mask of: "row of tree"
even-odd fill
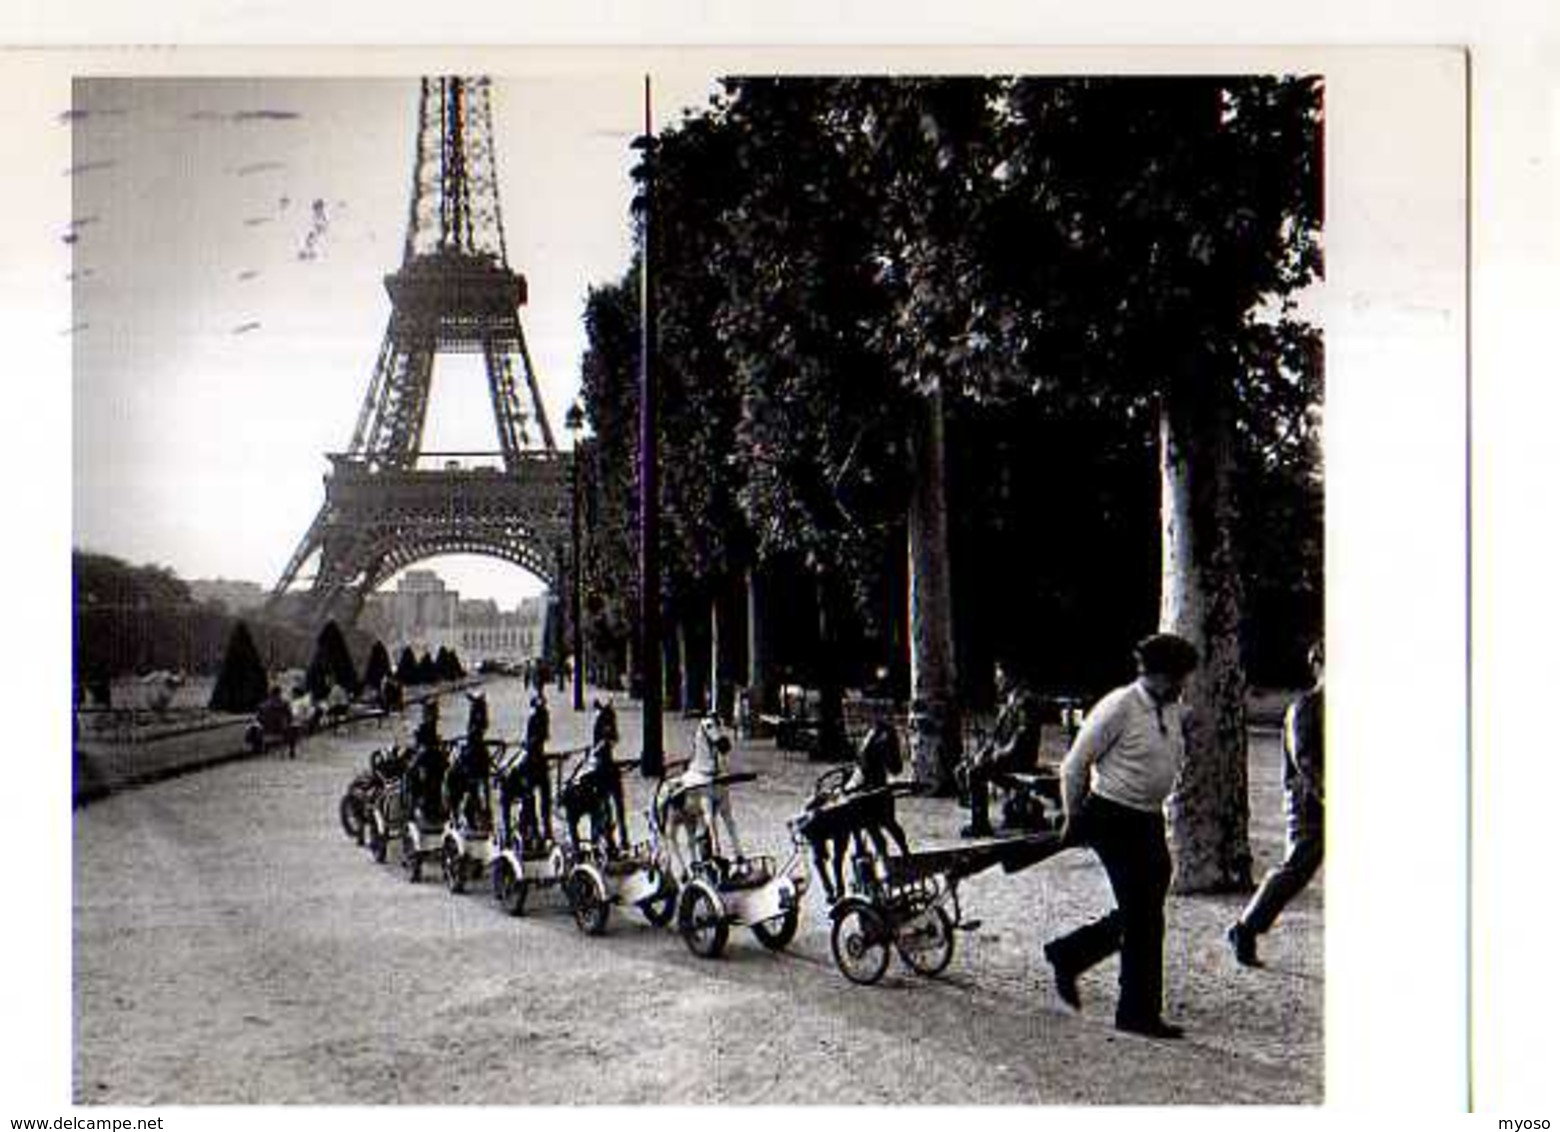
[[[345,636],[335,620],[327,621],[316,638],[313,655],[305,671],[304,688],[314,701],[325,701],[336,687],[352,698],[381,695],[388,677],[404,688],[462,679],[466,673],[456,653],[445,645],[434,655],[426,651],[419,658],[410,646],[404,647],[392,671],[388,650],[382,641],[373,641],[360,677]],[[211,710],[244,714],[255,710],[268,693],[272,678],[246,622],[238,621],[231,632],[209,704]],[[283,694],[292,694],[296,689],[283,688]]]
[[[1050,684],[1093,689],[1121,675],[1130,642],[1156,622],[1195,641],[1206,661],[1188,693],[1201,723],[1172,810],[1182,890],[1248,885],[1244,705],[1248,661],[1273,683],[1298,679],[1304,644],[1321,619],[1320,333],[1297,316],[1296,298],[1321,275],[1321,81],[1307,77],[1042,78],[846,78],[733,78],[707,108],[650,142],[638,173],[654,299],[662,463],[663,603],[675,620],[706,613],[739,574],[805,578],[817,620],[810,677],[835,702],[846,658],[906,669],[908,689],[931,724],[918,738],[917,769],[931,777],[956,745],[960,707],[980,697],[995,654]],[[604,637],[632,638],[638,597],[632,537],[637,468],[638,268],[588,296],[582,387],[594,434],[586,470],[589,539],[584,564],[593,622]]]
[[[101,685],[117,675],[161,670],[208,673],[217,671],[238,618],[217,601],[196,601],[187,583],[164,566],[134,565],[114,556],[75,549],[72,555],[73,589],[74,670],[79,683]],[[284,620],[252,616],[249,622],[254,645],[272,670],[306,666],[315,651],[315,634]],[[355,643],[366,649],[368,641],[354,638]]]

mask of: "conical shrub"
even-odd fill
[[[246,623],[238,620],[228,639],[222,664],[209,703],[210,709],[214,711],[242,714],[253,712],[266,697],[268,690],[267,673]]]

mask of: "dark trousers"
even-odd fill
[[[1291,819],[1285,858],[1263,878],[1258,890],[1240,917],[1241,923],[1254,935],[1260,935],[1268,930],[1288,903],[1309,883],[1321,865],[1324,853],[1323,821],[1319,809]]]
[[[1140,811],[1090,794],[1082,807],[1080,837],[1097,854],[1107,874],[1117,906],[1109,914],[1056,940],[1046,948],[1047,957],[1060,970],[1077,975],[1119,950],[1121,954],[1117,1018],[1132,1020],[1158,1019],[1162,1012],[1164,907],[1172,873],[1163,814]]]
[[[967,783],[971,816],[971,824],[977,828],[989,827],[989,800],[991,783],[1005,774],[1033,770],[1034,759],[1009,757],[982,763],[971,763],[967,770]]]

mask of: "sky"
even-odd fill
[[[409,205],[419,83],[408,78],[93,78],[76,80],[61,126],[71,131],[71,219],[59,236],[70,257],[61,282],[70,287],[73,409],[73,544],[174,570],[182,577],[224,577],[274,585],[323,501],[326,454],[347,449],[384,333],[389,307],[382,277],[399,266]],[[502,209],[511,267],[528,276],[530,298],[521,319],[558,444],[569,444],[562,417],[578,390],[586,289],[621,277],[631,257],[629,143],[643,126],[642,74],[626,72],[494,78],[493,109]],[[482,369],[475,358],[447,354],[436,364],[423,447],[427,451],[498,447]],[[466,597],[493,597],[506,606],[542,589],[539,580],[511,565],[473,555],[425,561]],[[709,78],[692,73],[655,77],[655,118],[663,125],[708,98]]]

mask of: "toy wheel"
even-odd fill
[[[457,845],[453,840],[448,840],[443,843],[441,858],[441,866],[444,879],[449,892],[453,894],[458,894],[464,892],[466,881],[465,861]]]
[[[349,788],[348,792],[341,798],[338,809],[340,821],[346,836],[359,844],[363,844],[365,819],[362,800],[355,788]]]
[[[529,890],[529,882],[522,876],[518,875],[510,861],[501,857],[493,866],[494,895],[506,912],[515,917],[523,913]]]
[[[403,835],[400,841],[400,862],[409,882],[416,883],[421,880],[422,870],[422,860],[408,833]]]
[[[366,843],[372,858],[377,863],[385,863],[387,856],[387,839],[381,828],[377,817],[371,815],[365,822],[365,835]]]
[[[678,889],[664,873],[660,876],[660,886],[656,894],[640,902],[638,907],[649,923],[656,927],[665,927],[671,920],[676,909]]]
[[[831,937],[831,948],[837,967],[850,981],[863,985],[875,984],[885,973],[889,959],[890,932],[882,916],[868,905],[858,904],[847,909],[836,918]]]
[[[753,924],[751,930],[759,942],[770,951],[782,951],[793,939],[799,926],[799,912],[793,907],[778,917]]]
[[[913,917],[901,927],[895,938],[895,945],[903,961],[918,974],[931,977],[941,974],[948,966],[953,956],[955,940],[952,921],[946,911],[939,905],[932,905]]]
[[[604,933],[609,919],[611,907],[600,878],[591,869],[577,866],[569,876],[566,887],[567,898],[577,927],[586,935],[599,935]]]
[[[685,888],[680,899],[678,912],[679,930],[686,944],[693,953],[705,958],[717,958],[724,950],[729,934],[729,930],[720,896],[704,881],[694,881]]]

